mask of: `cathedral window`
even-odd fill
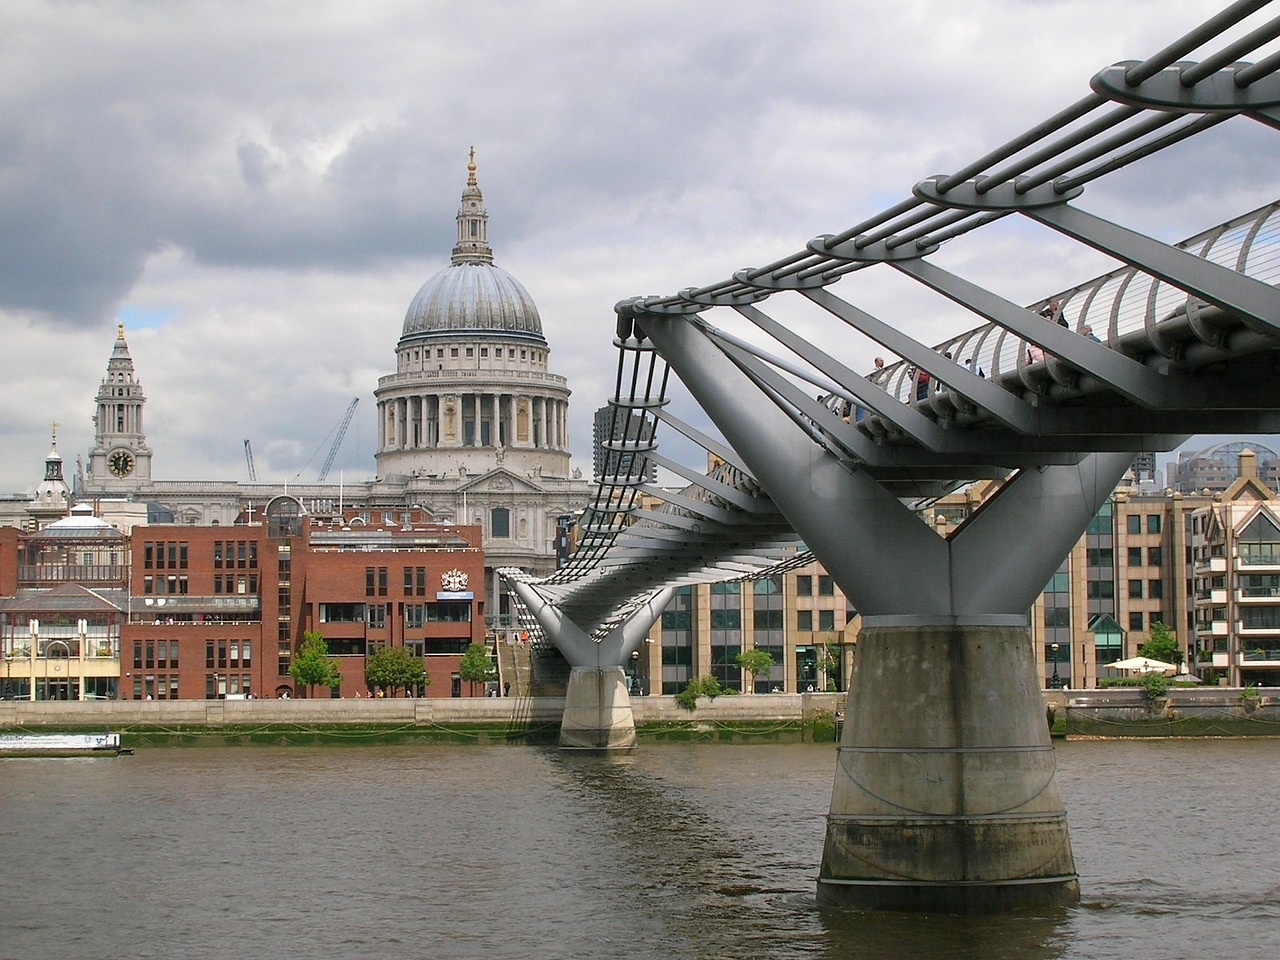
[[[506,508],[498,507],[491,510],[490,520],[491,536],[495,538],[506,538],[510,537],[510,511]]]

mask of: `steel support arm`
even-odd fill
[[[758,392],[751,379],[685,317],[644,314],[637,321],[706,412],[772,496],[777,507],[864,613],[913,608],[944,616],[950,610],[946,543],[916,518],[914,514],[862,470],[839,462],[802,433],[786,414],[771,404],[761,406],[750,401]]]
[[[655,591],[637,605],[623,621],[598,640],[591,637],[569,617],[561,605],[544,597],[534,585],[518,580],[510,580],[509,584],[522,602],[538,622],[546,635],[574,668],[604,669],[622,666],[631,653],[637,650],[674,595],[675,587],[664,587]]]
[[[1280,336],[1280,290],[1266,283],[1173,247],[1066,204],[1022,210],[1025,215],[1107,254],[1115,257],[1238,316],[1256,330]]]

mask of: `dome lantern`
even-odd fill
[[[417,292],[406,313],[400,345],[413,341],[475,335],[513,337],[546,345],[537,308],[527,290],[511,275],[493,264],[493,253],[488,241],[488,216],[476,177],[475,150],[471,147],[468,176],[457,215],[457,238],[449,265],[428,279]]]

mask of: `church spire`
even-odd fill
[[[87,486],[95,492],[103,491],[117,493],[136,490],[139,485],[150,480],[151,452],[146,442],[143,418],[145,399],[126,340],[123,322],[119,322],[105,376],[99,388],[94,419],[95,429],[94,445],[90,453]]]
[[[45,481],[63,481],[62,459],[57,450],[57,430],[60,424],[53,421],[52,428],[52,449],[46,460]]]
[[[37,529],[54,520],[66,516],[70,506],[70,491],[63,477],[63,461],[57,450],[57,431],[59,424],[55,421],[52,426],[52,449],[45,461],[45,472],[43,481],[39,484],[27,508],[27,512]]]
[[[487,231],[488,214],[483,205],[483,197],[476,179],[475,149],[472,145],[469,156],[467,184],[462,194],[462,203],[457,215],[457,241],[452,252],[452,263],[456,265],[470,263],[492,263],[494,254],[488,242]]]

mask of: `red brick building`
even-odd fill
[[[470,643],[485,643],[484,562],[480,527],[434,523],[420,508],[373,516],[359,511],[322,524],[307,516],[294,498],[277,496],[248,522],[231,526],[134,526],[131,537],[115,534],[129,561],[113,600],[124,611],[118,635],[118,681],[108,695],[124,699],[200,699],[307,695],[288,675],[293,655],[306,631],[321,632],[341,666],[342,681],[332,696],[369,695],[364,679],[365,656],[382,647],[405,647],[424,659],[430,683],[417,694],[432,697],[469,696],[474,691],[458,677],[459,659]],[[0,527],[0,608],[13,607],[13,614],[0,613],[9,646],[43,655],[44,646],[26,641],[34,617],[28,608],[41,591],[25,587],[17,572],[31,536]],[[80,697],[89,692],[85,685],[14,684],[8,688],[18,697]],[[33,679],[48,673],[48,664],[38,663],[24,672]],[[77,583],[76,566],[66,566],[63,583]],[[41,582],[44,591],[58,584]]]

